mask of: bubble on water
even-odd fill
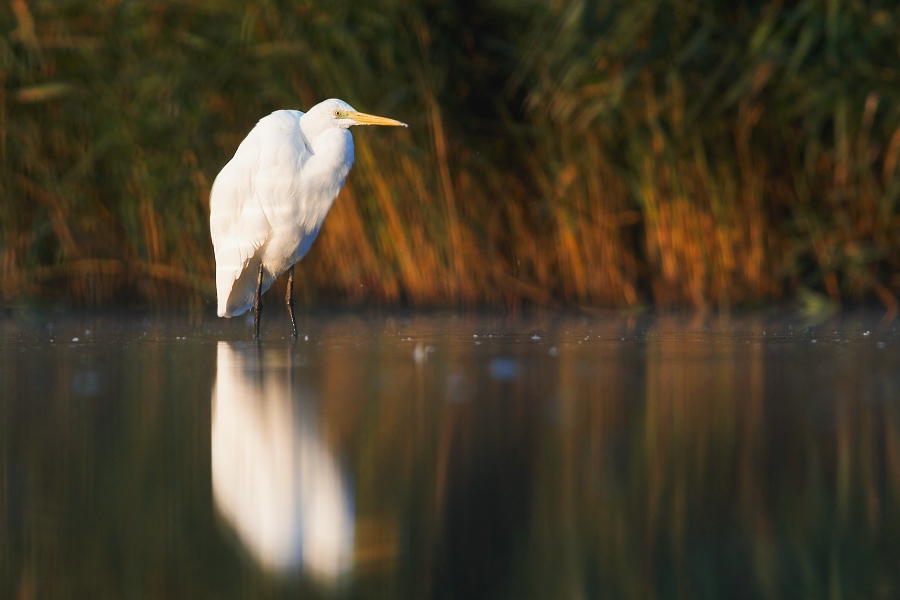
[[[80,341],[78,337],[73,337],[72,340],[72,342],[78,342]]]
[[[427,354],[425,350],[424,346],[421,342],[416,344],[415,348],[412,354],[412,358],[417,365],[423,365],[427,359]]]
[[[548,355],[555,357],[559,355],[559,352],[557,347],[551,347],[548,351]]]
[[[98,371],[91,370],[77,372],[72,376],[71,387],[72,391],[77,395],[83,397],[90,397],[98,394],[100,390],[102,382],[101,375]]]
[[[531,339],[536,341],[542,339],[536,334],[534,335],[533,335]]]
[[[521,369],[518,361],[510,358],[497,358],[490,361],[489,366],[489,371],[492,378],[502,381],[508,381],[518,377]]]
[[[470,398],[466,392],[465,381],[465,375],[462,373],[452,373],[446,377],[446,389],[447,399],[452,402],[458,403],[467,401]]]

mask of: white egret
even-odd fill
[[[279,110],[261,119],[239,146],[234,156],[223,168],[214,181],[210,199],[210,227],[216,262],[216,279],[219,316],[230,317],[239,315],[254,307],[255,338],[259,338],[261,296],[282,273],[289,271],[286,299],[295,338],[297,331],[293,308],[293,266],[307,253],[336,197],[343,185],[354,161],[354,146],[349,127],[356,125],[407,126],[399,121],[358,112],[342,100],[330,99],[313,106],[307,113],[293,110]]]

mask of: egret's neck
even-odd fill
[[[311,158],[316,165],[311,166],[313,170],[320,171],[322,175],[335,180],[338,187],[333,193],[337,194],[354,161],[354,145],[352,135],[348,129],[329,128],[322,131],[314,138],[308,140],[313,154]]]
[[[330,122],[324,121],[320,119],[311,118],[308,113],[301,116],[298,123],[301,131],[308,144],[315,154],[319,152],[315,149],[316,140],[321,134],[329,129],[333,129]]]
[[[306,208],[303,227],[310,231],[318,230],[333,202],[342,187],[354,160],[353,139],[348,129],[328,128],[319,133],[316,137],[306,140],[310,145],[312,153],[305,162],[302,169],[302,191]]]

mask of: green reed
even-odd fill
[[[900,58],[895,47],[900,21],[890,2],[756,2],[737,9],[725,4],[654,0],[581,2],[402,3],[390,0],[333,3],[202,0],[191,2],[11,2],[0,10],[0,300],[6,304],[38,299],[96,305],[116,303],[184,304],[198,307],[213,296],[213,261],[207,222],[209,189],[216,174],[257,119],[278,108],[306,108],[326,97],[341,97],[360,109],[399,118],[412,126],[405,132],[357,131],[357,165],[309,257],[297,271],[304,303],[515,306],[523,303],[631,306],[646,304],[716,307],[767,303],[813,292],[835,303],[877,301],[896,312],[900,281],[900,175]]]

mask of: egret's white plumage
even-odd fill
[[[292,110],[281,110],[261,119],[239,146],[233,158],[225,165],[213,184],[210,200],[210,226],[215,255],[219,316],[230,317],[242,314],[253,306],[256,298],[270,287],[274,279],[289,269],[306,254],[318,233],[323,221],[345,181],[354,161],[354,144],[348,127],[364,124],[406,126],[398,121],[360,113],[341,100],[329,99],[316,105],[306,113]]]

